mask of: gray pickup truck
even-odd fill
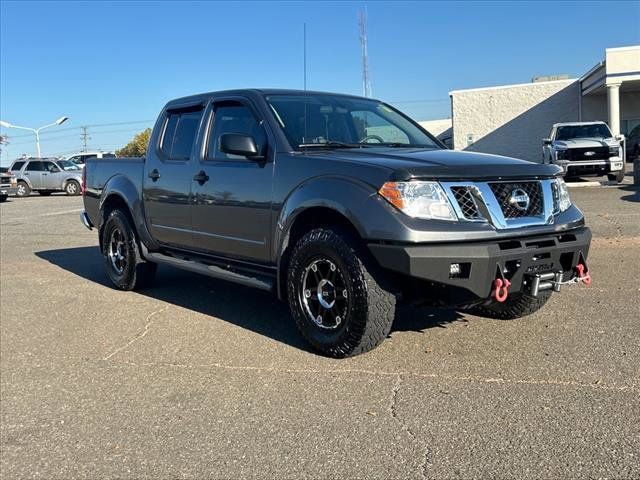
[[[375,348],[389,334],[398,302],[435,305],[468,310],[486,317],[512,319],[537,311],[562,284],[591,282],[586,260],[592,236],[579,209],[572,204],[559,167],[491,155],[451,151],[407,116],[381,101],[345,95],[284,90],[235,90],[196,95],[169,102],[160,113],[149,142],[147,157],[88,160],[83,175],[84,210],[80,217],[86,228],[97,228],[107,274],[117,289],[130,290],[148,285],[160,263],[270,291],[289,303],[292,315],[303,336],[318,350],[335,358],[353,355]]]

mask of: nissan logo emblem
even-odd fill
[[[529,208],[530,202],[530,198],[528,194],[524,190],[520,188],[515,188],[511,193],[509,200],[509,204],[521,211],[525,211]]]

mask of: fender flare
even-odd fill
[[[110,199],[116,196],[127,206],[132,219],[140,241],[149,250],[157,249],[159,247],[157,243],[150,234],[145,220],[145,216],[140,189],[126,176],[121,174],[114,174],[105,184],[102,190],[99,202],[100,222],[98,226],[99,231],[101,231],[104,213],[104,206]]]

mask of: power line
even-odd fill
[[[41,133],[40,137],[66,131],[81,130],[85,127],[93,127],[91,128],[100,127],[113,126],[128,125],[146,123],[150,123],[155,121],[155,118],[150,120],[141,120],[122,122],[109,123],[95,124],[89,124],[84,126],[78,127],[71,127],[65,128],[46,131]],[[21,134],[19,135],[13,135],[12,138],[30,137],[34,134]]]

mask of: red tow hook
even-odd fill
[[[494,295],[497,301],[501,303],[507,299],[508,295],[508,290],[511,284],[510,280],[498,278],[494,280]]]
[[[578,280],[582,282],[586,285],[590,285],[592,281],[592,277],[588,271],[585,272],[585,265],[581,263],[580,263],[576,265],[575,269],[577,273],[578,277]]]

